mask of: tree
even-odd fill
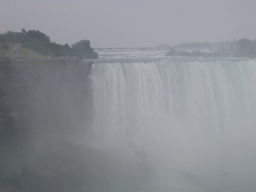
[[[90,45],[90,41],[88,40],[82,40],[78,42],[77,43],[72,45],[72,51],[74,56],[84,59],[93,59],[98,58],[98,54],[92,49]]]
[[[26,34],[28,32],[23,28],[21,31],[22,34]]]
[[[67,43],[64,45],[64,49],[69,50],[70,48],[70,47]]]
[[[237,56],[240,56],[251,57],[255,56],[256,51],[255,47],[251,41],[245,38],[238,40],[237,44],[236,53],[237,51]]]
[[[0,42],[5,42],[4,39],[3,35],[1,33],[0,35]]]
[[[50,43],[50,37],[43,33],[37,30],[30,30],[26,33],[26,37],[28,40],[35,39],[39,40],[46,43]]]
[[[15,32],[9,31],[0,35],[0,42],[3,43],[18,43],[22,44],[22,46],[27,48],[44,55],[49,56],[57,57],[68,56],[75,56],[79,58],[86,59],[90,59],[97,58],[98,54],[91,48],[90,43],[88,40],[83,40],[74,44],[73,44],[71,48],[68,44],[62,45],[50,41],[50,37],[43,33],[38,30],[31,30],[27,31],[23,28],[20,32]]]
[[[7,44],[3,44],[2,47],[3,49],[7,50],[9,47],[9,45]]]
[[[176,50],[172,48],[167,54],[167,56],[176,56],[177,55],[177,51]]]
[[[16,41],[16,33],[12,32],[13,31],[8,31],[8,32],[3,34],[4,42],[11,42],[12,43]]]

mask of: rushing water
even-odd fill
[[[93,63],[90,76],[93,93],[93,110],[94,115],[92,128],[90,133],[96,146],[107,149],[113,149],[117,151],[122,151],[126,159],[136,159],[135,151],[143,151],[146,155],[143,161],[152,165],[156,171],[156,176],[153,181],[146,184],[154,191],[231,191],[251,190],[256,188],[253,179],[256,175],[256,144],[255,140],[256,130],[256,61],[251,59],[211,58],[173,58],[164,56],[167,51],[148,49],[144,50],[127,49],[114,49],[110,50],[99,50],[100,58]]]

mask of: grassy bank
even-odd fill
[[[0,58],[4,57],[11,58],[31,59],[41,60],[42,59],[46,59],[47,57],[43,55],[26,48],[22,47],[22,45],[21,44],[11,43],[0,43]]]

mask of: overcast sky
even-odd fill
[[[163,43],[167,43],[171,45],[188,42],[213,42],[245,38],[253,40],[256,38],[256,0],[0,0],[0,34],[9,30],[17,32],[24,28],[28,30],[34,29],[39,30],[50,36],[51,40],[61,44],[69,43],[70,45],[80,40],[85,39],[90,40],[92,47],[96,48],[117,47],[151,47]]]

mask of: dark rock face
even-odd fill
[[[2,186],[0,182],[0,191],[3,192],[20,192],[20,190],[14,187],[9,185],[7,186]]]
[[[71,134],[77,134],[80,132],[85,132],[90,121],[91,117],[89,112],[86,115],[85,111],[89,111],[91,104],[90,85],[88,77],[92,63],[87,63],[80,61],[70,61],[36,62],[37,61],[29,62],[17,62],[1,63],[0,68],[0,167],[0,184],[1,178],[5,178],[20,174],[21,168],[28,164],[35,158],[46,151],[46,147],[55,140],[55,136],[63,138]],[[40,174],[34,168],[28,167],[27,172],[22,171],[22,174],[27,173],[27,178],[37,178],[43,183],[58,183],[55,177],[51,179]],[[48,173],[53,170],[43,167]],[[84,126],[75,126],[76,123]]]
[[[9,66],[0,66],[0,136],[1,138],[0,145],[4,145],[4,146],[12,144],[19,139],[19,135],[24,131],[23,129],[25,128],[23,120],[20,115],[22,111],[23,101],[19,98],[25,97],[23,89],[23,85],[21,85],[20,81],[15,81],[19,79],[17,75],[17,68]]]
[[[21,63],[12,63],[12,65],[0,65],[0,145],[8,145],[9,143],[18,142],[22,143],[22,139],[23,137],[26,141],[28,136],[33,137],[42,133],[42,129],[44,133],[48,132],[55,133],[67,134],[74,131],[73,121],[86,121],[91,118],[89,113],[85,115],[85,111],[89,108],[91,104],[90,85],[88,77],[92,63],[85,63],[81,61],[56,61],[56,63]]]

